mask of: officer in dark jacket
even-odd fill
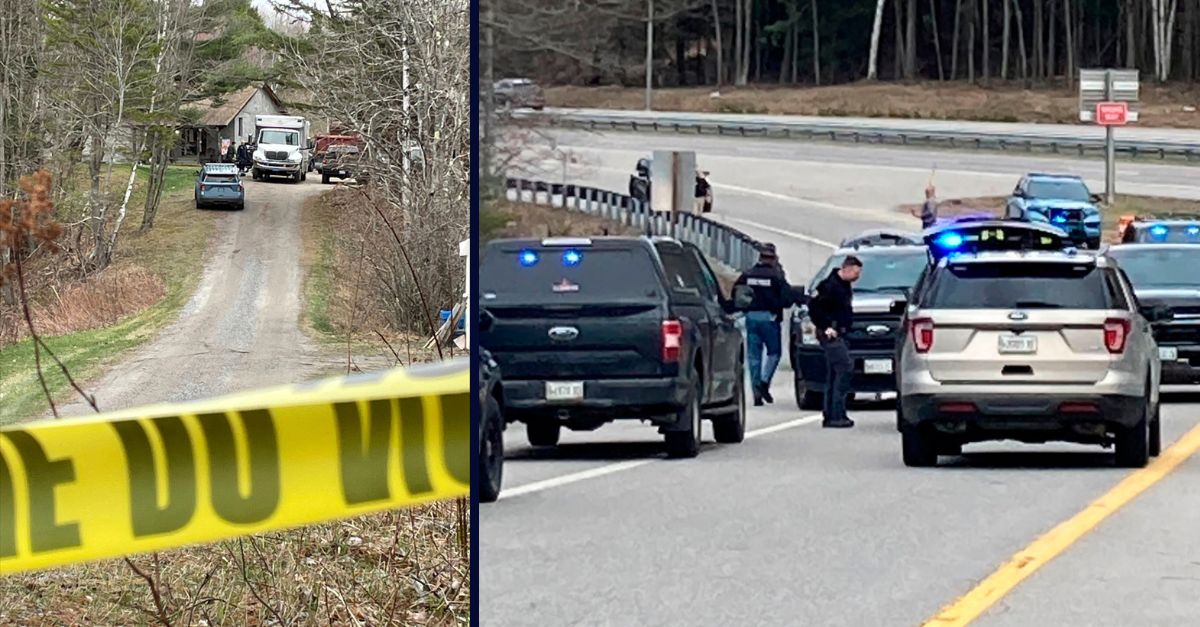
[[[846,415],[846,404],[853,373],[853,364],[844,338],[852,322],[852,285],[861,275],[862,261],[854,256],[848,256],[841,265],[817,286],[817,293],[809,304],[810,318],[817,331],[817,337],[824,351],[827,362],[827,385],[824,397],[823,426],[830,428],[853,428],[854,422]]]
[[[761,245],[759,261],[736,280],[735,287],[746,286],[752,290],[753,297],[745,315],[748,343],[748,359],[755,406],[761,406],[764,400],[769,403],[774,402],[769,390],[771,381],[781,359],[781,336],[783,311],[793,305],[793,292],[779,263],[775,245],[769,243]],[[764,348],[766,353],[765,362],[763,358]]]

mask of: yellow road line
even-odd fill
[[[1016,554],[970,591],[943,608],[933,617],[924,623],[922,627],[966,626],[976,619],[1028,577],[1068,548],[1107,518],[1147,489],[1165,477],[1200,449],[1200,425],[1197,425],[1146,467],[1132,473],[1106,493],[1092,502],[1083,510],[1040,537]]]

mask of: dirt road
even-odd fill
[[[304,201],[326,189],[312,176],[298,185],[278,179],[262,183],[245,179],[247,198],[245,210],[223,213],[207,260],[195,260],[205,268],[199,286],[179,315],[159,336],[113,368],[102,379],[87,386],[103,412],[156,403],[198,399],[270,385],[299,382],[317,375],[323,364],[317,348],[300,330],[302,275],[300,265],[301,243],[300,220]],[[73,402],[59,410],[64,417],[92,414],[85,402]]]

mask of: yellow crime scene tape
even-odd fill
[[[343,377],[305,384],[279,387],[184,404],[166,404],[85,418],[41,421],[0,428],[0,575],[173,548],[468,495],[470,490],[470,368],[466,358],[440,364]]]

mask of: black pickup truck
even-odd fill
[[[481,418],[478,428],[478,470],[479,476],[476,482],[480,502],[493,502],[498,499],[501,488],[504,457],[503,432],[506,424],[503,418],[500,404],[503,397],[503,390],[501,376],[498,365],[487,350],[480,350],[479,355],[479,384],[478,391]],[[491,319],[483,321],[483,326],[487,326]]]
[[[607,237],[497,240],[486,245],[480,264],[481,306],[490,320],[481,327],[480,344],[490,352],[504,374],[503,413],[507,422],[524,422],[529,442],[535,446],[555,446],[562,427],[586,432],[616,420],[646,420],[660,428],[670,457],[696,457],[701,447],[701,419],[711,419],[715,441],[726,443],[742,442],[745,430],[745,353],[742,333],[731,313],[735,306],[722,295],[715,273],[695,246],[664,238]]]
[[[1153,330],[1161,361],[1161,385],[1200,385],[1200,279],[1195,271],[1200,267],[1200,228],[1194,243],[1125,243],[1109,248],[1109,255],[1116,259],[1122,272],[1126,273],[1142,306],[1166,306],[1172,310],[1172,320],[1156,322]]]

